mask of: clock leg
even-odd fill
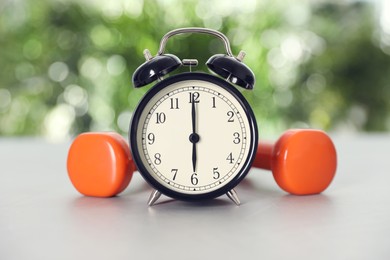
[[[162,193],[157,190],[153,190],[153,191],[150,196],[148,202],[148,206],[153,206],[156,201],[158,200],[161,195],[161,194]]]
[[[232,189],[226,193],[226,194],[238,207],[241,203],[237,195],[237,194],[234,189]]]

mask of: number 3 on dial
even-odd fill
[[[211,199],[231,191],[246,175],[254,158],[257,141],[257,129],[253,112],[244,98],[230,83],[212,75],[200,73],[184,73],[169,78],[158,83],[149,91],[141,101],[134,113],[130,128],[130,144],[134,159],[138,169],[145,179],[157,190],[173,198],[188,200]]]

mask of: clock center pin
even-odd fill
[[[196,133],[192,133],[189,137],[190,142],[193,143],[198,143],[200,140],[200,136]]]

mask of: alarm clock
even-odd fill
[[[135,88],[139,88],[155,82],[154,86],[146,93],[134,111],[129,130],[129,142],[134,162],[141,175],[154,189],[147,204],[152,206],[162,194],[178,200],[193,201],[212,199],[225,194],[239,206],[240,201],[234,189],[246,175],[250,169],[256,154],[258,139],[257,123],[252,109],[237,87],[249,90],[253,89],[255,81],[254,73],[242,61],[246,53],[242,51],[235,57],[232,53],[228,38],[220,32],[205,28],[182,28],[168,32],[161,40],[158,52],[154,57],[148,50],[143,51],[147,61],[133,73],[132,81]],[[170,37],[184,33],[207,34],[220,38],[225,46],[226,54],[215,54],[205,63],[213,74],[193,71],[167,76],[181,66],[196,66],[199,62],[194,59],[180,59],[175,55],[165,53],[165,46]]]

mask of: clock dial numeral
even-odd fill
[[[199,181],[197,177],[197,174],[195,173],[194,172],[191,176],[191,181],[192,185],[197,185]]]
[[[215,179],[219,179],[220,177],[220,173],[218,171],[218,167],[214,167],[216,168],[213,168],[213,178]]]
[[[235,132],[233,135],[234,138],[233,141],[234,144],[239,144],[241,142],[240,135],[238,132]]]
[[[229,117],[227,122],[234,122],[233,116],[234,118],[234,112],[232,111],[228,111],[227,114],[228,118]]]
[[[179,109],[179,99],[177,98],[170,98],[170,109]]]
[[[189,103],[200,103],[199,97],[200,99],[200,93],[198,92],[190,92],[189,95],[190,96],[189,99],[190,99]]]
[[[160,165],[162,161],[161,160],[161,154],[160,153],[156,153],[154,156],[155,159],[154,162],[156,165]]]
[[[212,108],[216,108],[216,98],[214,97],[212,97]]]
[[[233,163],[235,159],[234,160],[233,156],[231,152],[228,157],[225,159],[230,162],[229,163],[229,164],[233,164]]]
[[[155,140],[155,135],[153,133],[149,133],[147,137],[148,141],[149,141],[148,144],[150,145],[154,144]]]
[[[166,119],[166,116],[164,112],[158,113],[157,111],[156,116],[156,124],[161,124],[165,123]]]
[[[177,172],[178,174],[178,169],[172,169],[171,172],[173,174],[173,178],[171,179],[175,180],[176,178]]]

